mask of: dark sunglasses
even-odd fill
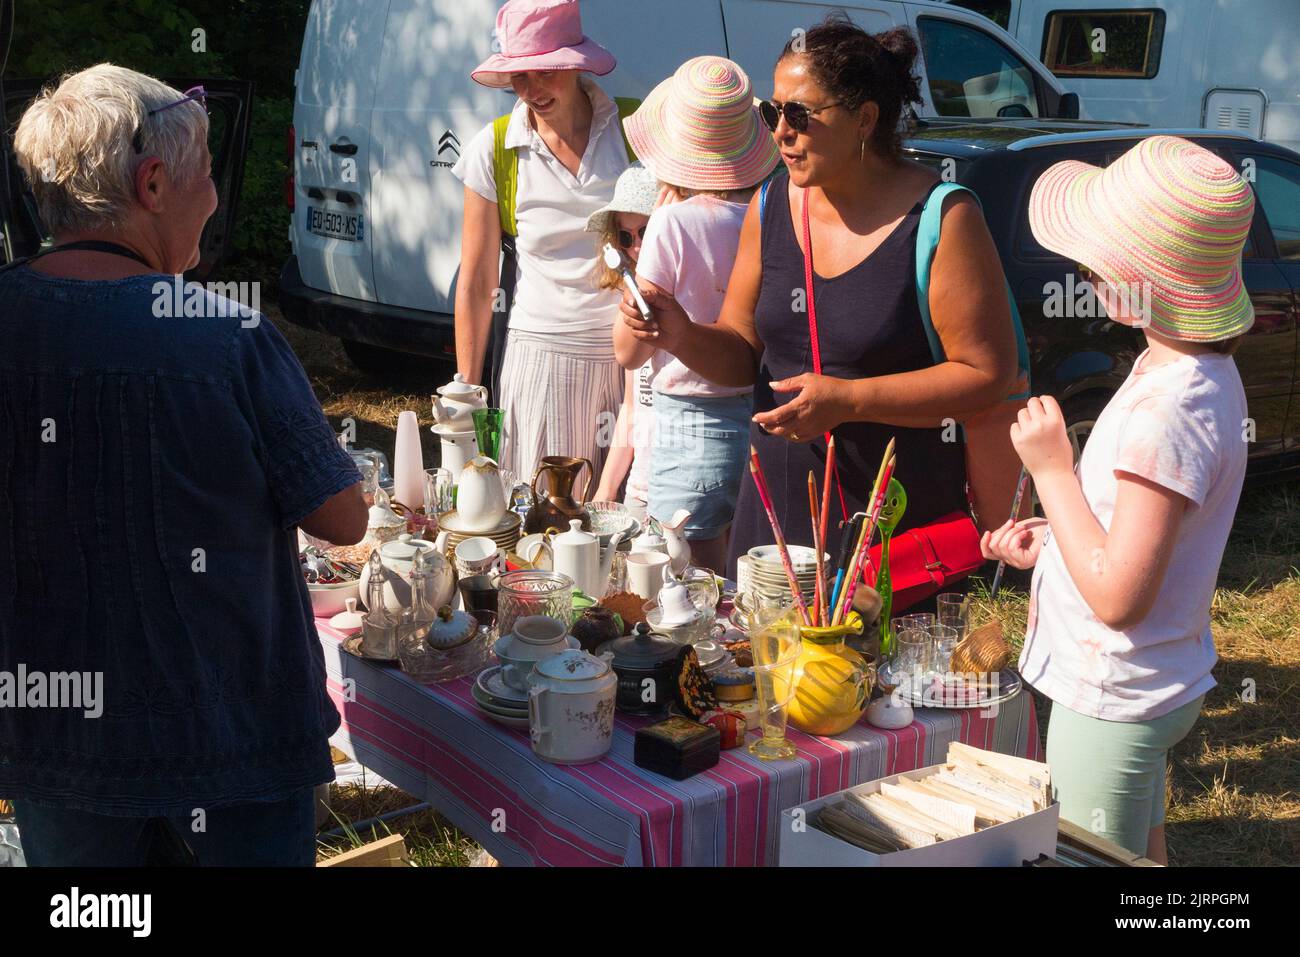
[[[791,101],[783,104],[773,100],[764,100],[759,103],[759,115],[770,131],[775,132],[782,115],[790,127],[797,132],[803,132],[807,130],[810,117],[825,110],[842,105],[839,101],[814,109],[810,109],[800,102]]]
[[[631,247],[634,243],[634,236],[626,230],[618,229],[618,242],[620,247],[626,249]],[[637,231],[635,239],[643,239],[647,227],[643,225]]]
[[[182,98],[147,112],[146,117],[150,117],[164,111],[191,101],[198,103],[206,111],[206,93],[204,87],[200,85],[186,90]],[[136,129],[132,139],[132,145],[135,153],[140,155],[143,151],[143,124]]]

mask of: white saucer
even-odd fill
[[[473,536],[482,536],[493,537],[510,533],[521,524],[522,518],[517,512],[508,511],[496,525],[490,529],[468,529],[463,526],[457,512],[453,510],[442,515],[439,519],[439,527],[453,534]]]

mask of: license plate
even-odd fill
[[[314,207],[307,207],[308,231],[318,235],[350,241],[359,241],[364,239],[364,227],[362,214],[356,213],[345,213]]]

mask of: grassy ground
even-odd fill
[[[1213,609],[1213,629],[1220,660],[1215,672],[1219,685],[1208,694],[1202,717],[1190,735],[1172,752],[1168,791],[1167,833],[1171,865],[1294,864],[1300,857],[1300,711],[1296,706],[1300,677],[1300,499],[1300,484],[1291,483],[1245,493],[1223,561]],[[356,420],[359,444],[391,452],[398,411],[413,407],[424,425],[430,424],[429,394],[446,379],[445,369],[431,364],[379,379],[363,377],[350,366],[337,341],[279,322],[306,367],[327,414],[336,427],[345,416]],[[393,827],[405,834],[416,861],[429,864],[465,864],[474,845],[431,812],[395,821]],[[418,802],[399,792],[355,789],[336,793],[335,810],[343,820],[357,820]],[[1016,646],[1024,634],[1026,600],[1022,589],[1004,590],[997,603],[977,602],[976,622],[999,617]],[[1045,732],[1050,703],[1038,696],[1040,727]]]

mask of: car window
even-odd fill
[[[1261,207],[1278,249],[1278,257],[1285,260],[1300,261],[1300,165],[1277,157],[1261,156],[1254,158],[1253,177],[1257,203]]]
[[[948,0],[951,4],[980,14],[991,20],[1004,30],[1010,30],[1011,0]]]
[[[1115,11],[1062,10],[1049,13],[1044,24],[1042,61],[1055,76],[1065,78],[1138,79],[1154,77],[1158,73],[1165,22],[1165,12],[1155,9]]]
[[[1029,199],[1035,182],[1051,165],[1066,160],[1076,160],[1102,168],[1109,166],[1124,150],[1110,149],[1105,151],[1093,145],[1090,149],[1072,148],[1068,152],[1055,148],[1044,149],[1042,159],[1031,167],[1023,182],[1023,193],[1019,198],[1019,223],[1016,234],[1016,253],[1021,260],[1041,260],[1062,259],[1060,255],[1041,246],[1034,237],[1029,225],[1028,215]]]
[[[994,117],[1039,117],[1040,111],[1034,72],[1027,63],[987,32],[970,25],[923,16],[917,20],[931,99],[940,116],[989,118]]]

